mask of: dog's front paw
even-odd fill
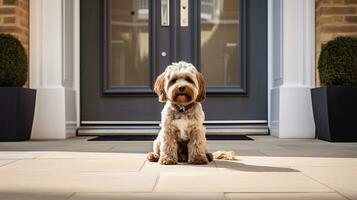
[[[159,159],[159,155],[153,152],[149,152],[147,156],[147,160],[149,160],[151,162],[157,162]]]
[[[191,164],[208,164],[209,161],[208,160],[206,156],[207,155],[194,155],[196,156],[192,156],[189,160],[188,162]]]
[[[176,161],[178,160],[171,157],[160,157],[159,162],[160,164],[165,165],[176,165],[178,161]]]

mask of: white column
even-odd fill
[[[62,139],[73,136],[73,132],[69,131],[69,124],[76,124],[76,93],[75,75],[75,67],[80,67],[75,64],[73,53],[75,48],[73,19],[74,5],[65,4],[72,1],[52,0],[30,0],[30,87],[37,90],[37,96],[34,123],[32,133],[32,139]]]
[[[314,1],[308,0],[269,0],[269,57],[269,73],[270,113],[269,119],[271,134],[281,138],[313,138],[315,135],[315,128],[313,119],[310,90],[314,86],[315,80],[315,64],[314,49],[315,25],[314,18],[315,10]]]

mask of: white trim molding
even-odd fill
[[[79,42],[77,37],[79,26],[78,20],[76,20],[76,14],[75,9],[78,9],[79,0],[30,0],[30,87],[37,90],[37,95],[34,122],[32,132],[32,139],[63,139],[74,136],[77,125],[77,100],[78,92],[77,75],[79,68],[79,62],[75,58],[78,54]]]
[[[152,125],[156,125],[160,124],[160,121],[82,121],[81,124],[86,125],[136,125],[141,124]],[[267,122],[267,120],[208,120],[204,121],[204,124],[266,124]]]
[[[269,18],[268,49],[269,87],[269,124],[272,135],[282,138],[315,138],[315,128],[313,119],[310,90],[315,84],[315,61],[314,52],[315,44],[314,40],[315,34],[315,25],[314,21],[315,13],[315,1],[307,0],[269,0]]]

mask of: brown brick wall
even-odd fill
[[[316,63],[317,63],[319,56],[321,48],[321,44],[333,39],[337,36],[357,36],[357,0],[316,0]],[[320,84],[318,75],[318,71],[316,74],[316,85],[319,86]]]
[[[28,53],[29,47],[29,0],[0,0],[0,33],[9,33],[14,35],[19,38]]]

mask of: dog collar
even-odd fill
[[[185,112],[193,107],[195,103],[192,103],[185,106],[183,106],[172,103],[172,105],[177,111],[182,113]]]

